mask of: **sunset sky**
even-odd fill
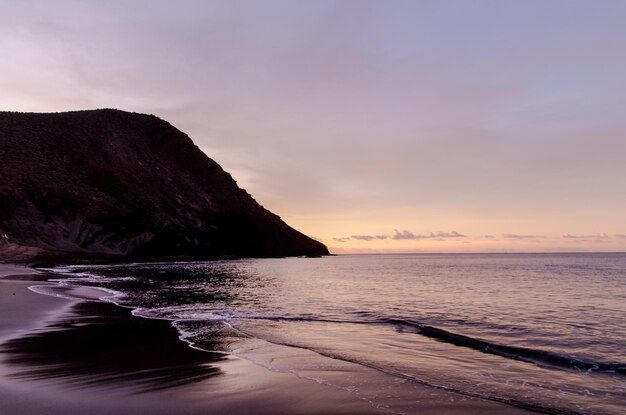
[[[0,1],[0,110],[45,112],[109,107],[157,115],[188,134],[205,153],[218,162],[259,202],[299,230],[324,242],[334,253],[355,252],[626,251],[626,1],[520,1],[43,1]]]

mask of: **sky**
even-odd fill
[[[100,108],[114,108],[157,115],[189,135],[207,155],[215,160],[263,205],[295,228],[325,243],[335,253],[368,252],[475,252],[626,251],[626,1],[525,0],[349,1],[137,1],[0,0],[0,110],[46,112]]]

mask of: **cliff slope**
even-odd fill
[[[28,261],[36,259],[79,260],[85,259],[138,260],[174,258],[202,259],[221,256],[254,257],[328,254],[325,246],[290,227],[277,216],[262,207],[217,164],[196,147],[188,136],[155,116],[106,109],[50,114],[0,112],[0,261]]]

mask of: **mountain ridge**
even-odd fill
[[[112,109],[100,109],[54,113],[0,112],[0,261],[59,260],[151,260],[168,258],[207,259],[218,257],[267,257],[329,254],[325,246],[290,227],[277,216],[260,205],[244,190],[217,163],[202,152],[189,137],[166,121],[155,116]]]

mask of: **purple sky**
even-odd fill
[[[259,202],[302,231],[321,240],[336,252],[359,251],[626,250],[626,1],[618,1],[256,1],[145,1],[4,1],[0,3],[0,109],[23,111],[50,111],[110,107],[159,115],[190,135],[197,145],[229,171]]]

